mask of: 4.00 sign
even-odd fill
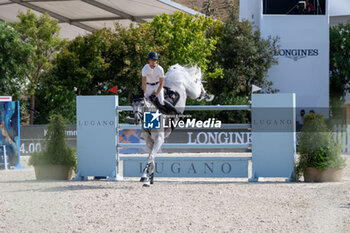
[[[22,143],[20,149],[21,154],[26,155],[26,154],[30,154],[36,152],[41,152],[41,147],[42,149],[41,143],[32,143],[26,144],[28,143]]]

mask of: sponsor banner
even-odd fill
[[[205,128],[203,129],[177,129],[166,139],[166,143],[177,143],[212,144],[242,144],[246,145],[251,143],[251,132],[247,129],[241,129],[237,130],[231,129],[225,129]],[[47,125],[24,125],[20,127],[21,133],[21,137],[20,150],[22,155],[28,155],[35,152],[39,152],[45,148],[45,138],[47,131]],[[130,129],[127,129],[119,131],[119,143],[141,143],[145,142],[141,138],[141,130]],[[166,152],[170,153],[175,152],[225,152],[227,151],[244,152],[248,151],[244,149],[178,149],[162,149],[162,152]],[[76,146],[76,136],[77,134],[75,125],[67,125],[66,135],[67,137],[67,144],[74,149]],[[146,149],[124,148],[119,150],[123,154],[138,153],[146,153]]]
[[[252,135],[249,129],[222,129],[209,128],[205,129],[177,129],[166,139],[165,143],[176,143],[199,144],[227,144],[246,145],[252,143]],[[164,152],[172,153],[173,152],[235,152],[248,152],[251,150],[243,149],[207,149],[183,149],[179,148],[177,149],[160,149]]]
[[[260,25],[260,29],[263,37],[276,36],[280,37],[280,51],[275,55],[278,60],[278,65],[273,65],[268,71],[269,80],[273,82],[273,87],[277,89],[282,93],[295,93],[297,107],[304,108],[311,106],[314,108],[327,108],[329,105],[329,21],[328,15],[262,15]],[[323,113],[327,118],[328,114],[324,112],[317,112],[315,113]],[[298,114],[296,120],[300,120]]]
[[[21,125],[20,130],[21,136],[20,145],[20,149],[21,155],[29,155],[35,152],[41,152],[45,147],[45,137],[47,134],[47,125]],[[67,137],[66,141],[69,147],[74,148],[76,147],[76,136],[77,134],[75,125],[67,125],[66,136]]]
[[[155,157],[155,168],[154,172],[156,177],[248,177],[248,162],[251,157]],[[147,157],[123,157],[122,155],[121,159],[123,162],[123,177],[140,177],[147,162]]]
[[[21,137],[20,150],[22,155],[29,155],[35,152],[40,152],[44,149],[46,144],[45,141],[45,137],[47,133],[47,125],[22,125],[20,129],[21,131]],[[141,130],[127,129],[129,130],[121,130],[119,133],[119,143],[139,143],[140,141]],[[66,136],[66,141],[69,147],[76,148],[77,143],[76,139],[77,133],[76,129],[76,125],[67,125]],[[137,149],[128,148],[120,149],[120,153],[137,153],[140,151]]]
[[[305,58],[311,56],[319,56],[319,50],[317,49],[280,49],[280,51],[274,56],[284,57],[297,61],[303,58]]]

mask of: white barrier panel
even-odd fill
[[[116,108],[118,103],[118,96],[77,96],[77,139],[78,173],[75,179],[80,180],[85,179],[89,176],[98,176],[107,177],[111,180],[117,179],[117,156],[116,145],[118,140],[116,132],[117,122]]]
[[[292,177],[295,163],[296,147],[296,136],[295,101],[295,94],[252,94],[252,154],[253,178],[264,177]]]

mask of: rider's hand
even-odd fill
[[[157,98],[159,94],[160,93],[156,93],[155,96]]]

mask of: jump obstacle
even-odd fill
[[[252,143],[243,145],[235,144],[201,144],[165,143],[162,148],[243,148],[252,148],[252,157],[186,157],[180,156],[156,157],[155,177],[228,177],[247,178],[251,181],[256,181],[260,178],[267,177],[280,177],[290,179],[293,175],[296,151],[296,136],[295,129],[296,125],[295,112],[296,101],[295,94],[252,94],[252,105],[228,105],[206,106],[186,106],[185,110],[197,111],[228,110],[232,111],[251,110],[251,124],[234,124],[226,125],[226,129],[251,128],[252,132]],[[119,112],[124,111],[132,111],[132,106],[118,106],[118,96],[77,96],[77,147],[78,163],[76,180],[87,180],[89,176],[100,177],[106,177],[110,180],[121,180],[125,177],[139,177],[147,160],[146,156],[133,157],[129,156],[120,156],[119,148],[143,148],[146,144],[138,143],[119,143],[118,135],[120,129],[140,129],[140,126],[119,123]],[[252,174],[249,178],[248,167],[251,160],[252,164]]]

